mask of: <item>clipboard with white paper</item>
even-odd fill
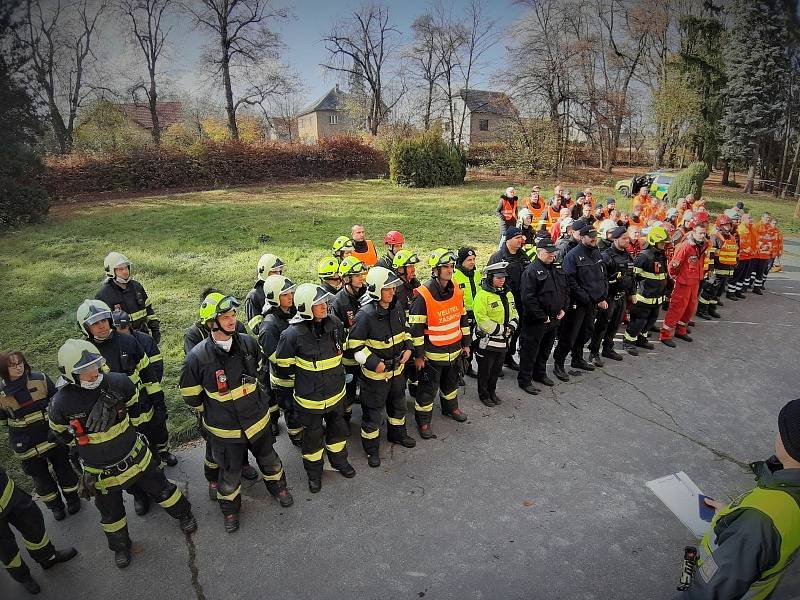
[[[701,491],[688,476],[682,471],[649,481],[645,484],[676,516],[696,537],[701,538],[710,527],[710,523],[701,518],[699,506]]]

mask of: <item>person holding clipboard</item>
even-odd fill
[[[705,503],[715,511],[710,527],[700,543],[696,574],[693,581],[680,597],[685,600],[714,599],[765,599],[771,596],[785,571],[800,552],[800,398],[787,403],[780,412],[778,419],[779,432],[775,441],[776,454],[765,461],[754,462],[750,466],[756,476],[757,486],[727,505],[709,498],[704,499]]]

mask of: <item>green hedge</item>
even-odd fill
[[[391,181],[398,185],[412,187],[426,187],[445,186],[462,184],[466,174],[466,156],[458,147],[448,144],[436,135],[429,134],[397,142],[391,152],[389,167]]]
[[[702,195],[703,183],[709,175],[709,170],[707,166],[704,162],[695,162],[690,164],[687,168],[678,173],[670,186],[668,194],[671,204],[676,204],[677,199],[684,198],[691,193],[695,199],[699,199]]]

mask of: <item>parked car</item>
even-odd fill
[[[660,200],[668,201],[668,190],[677,172],[657,171],[639,175],[637,175],[631,178],[617,181],[615,185],[615,189],[625,196],[630,197],[637,194],[641,187],[645,185],[649,187],[650,194]]]

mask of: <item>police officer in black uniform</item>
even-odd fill
[[[595,367],[583,358],[583,346],[591,338],[597,309],[604,310],[608,308],[608,284],[602,257],[596,246],[598,232],[591,225],[585,224],[579,231],[581,238],[580,243],[567,253],[562,266],[570,288],[570,306],[560,325],[558,343],[553,353],[554,363],[554,374],[562,381],[570,380],[563,364],[568,353],[572,355],[571,367],[593,372]]]
[[[529,394],[537,394],[540,390],[533,385],[532,380],[552,387],[555,383],[547,376],[546,367],[559,327],[569,305],[569,289],[566,278],[559,263],[555,262],[556,247],[550,237],[542,237],[537,243],[537,254],[535,259],[526,269],[523,274],[520,294],[522,303],[519,309],[521,322],[520,347],[520,370],[518,374],[518,386]]]
[[[69,561],[77,555],[77,550],[72,547],[57,551],[50,540],[45,527],[42,513],[29,494],[18,487],[7,474],[4,468],[0,465],[0,560],[11,577],[22,585],[29,594],[37,594],[41,591],[39,585],[32,577],[29,568],[22,558],[20,550],[10,526],[14,527],[21,535],[31,557],[46,570],[59,563]]]
[[[131,543],[122,495],[122,491],[133,486],[153,499],[178,521],[183,533],[193,533],[198,528],[188,501],[174,484],[167,480],[145,438],[132,424],[127,406],[135,406],[136,388],[126,374],[102,371],[105,359],[90,341],[70,339],[58,351],[58,362],[64,384],[55,395],[49,407],[49,424],[57,439],[76,447],[83,469],[80,492],[85,498],[94,497],[109,547],[115,554],[116,567],[128,567],[131,559]]]
[[[630,241],[630,237],[625,227],[618,226],[610,232],[611,246],[602,252],[603,262],[608,280],[608,308],[604,310],[598,310],[592,338],[589,344],[590,360],[595,366],[600,367],[604,364],[600,356],[600,347],[602,341],[602,356],[619,362],[624,358],[614,350],[614,338],[623,319],[626,310],[628,298],[635,290],[635,280],[633,274],[633,258],[627,250]]]

